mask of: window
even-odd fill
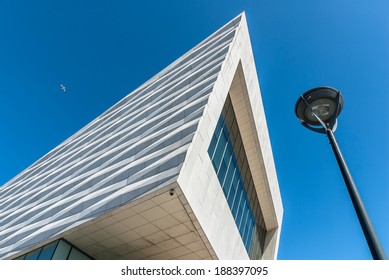
[[[88,255],[69,243],[63,239],[59,239],[43,246],[19,257],[15,260],[91,260],[92,258]]]
[[[209,147],[208,152],[231,212],[242,239],[242,241],[251,259],[257,259],[261,257],[262,251],[264,244],[266,232],[263,222],[263,217],[259,207],[258,200],[249,167],[232,104],[228,95]]]

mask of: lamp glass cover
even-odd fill
[[[334,100],[329,99],[325,98],[321,98],[313,101],[309,104],[311,108],[320,119],[324,122],[325,122],[329,121],[335,112],[336,104]],[[305,110],[305,118],[308,123],[316,123],[318,122],[316,118],[309,108],[307,107]]]

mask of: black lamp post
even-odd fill
[[[327,87],[317,87],[306,92],[299,98],[295,106],[295,114],[304,126],[313,131],[321,133],[327,134],[345,182],[357,215],[372,255],[374,260],[382,260],[386,259],[385,253],[376,234],[365,207],[348,168],[335,138],[334,132],[337,126],[337,118],[343,107],[343,98],[339,91],[333,88]]]

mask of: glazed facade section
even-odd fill
[[[208,152],[224,194],[247,252],[251,259],[257,259],[261,257],[266,234],[266,230],[263,219],[250,170],[237,123],[233,107],[229,96],[228,95],[209,147]]]
[[[16,260],[91,260],[93,259],[84,252],[68,242],[63,239],[59,239],[48,244],[16,258]]]

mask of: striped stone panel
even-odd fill
[[[109,211],[128,203],[139,197],[168,185],[176,181],[209,96],[216,81],[240,22],[240,16],[230,22],[137,89],[79,131],[0,188],[0,258],[5,258],[43,242]]]

